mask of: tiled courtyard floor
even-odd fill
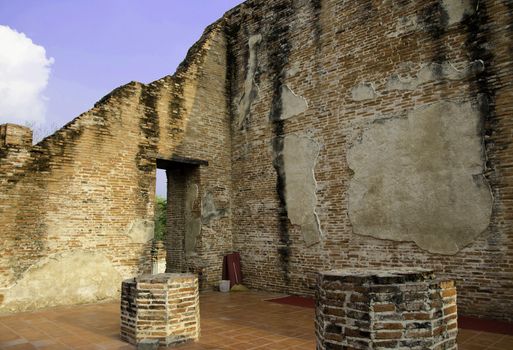
[[[212,350],[219,349],[282,349],[311,350],[315,349],[315,343],[313,325],[314,309],[280,304],[263,301],[278,295],[256,292],[234,293],[219,293],[211,292],[201,294],[201,338],[199,342],[173,348],[181,350],[206,349]],[[25,349],[135,349],[119,340],[119,303],[109,303],[67,307],[60,307],[37,312],[0,316],[0,349],[18,350]],[[459,330],[459,349],[464,350],[484,349],[513,350],[513,336],[466,330]]]

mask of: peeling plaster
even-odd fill
[[[150,220],[142,219],[135,219],[129,226],[125,234],[135,243],[146,243],[154,238],[154,222]]]
[[[291,64],[290,68],[286,70],[286,77],[292,77],[298,74],[300,70],[300,62],[296,61]]]
[[[447,21],[446,26],[450,26],[461,22],[466,16],[474,14],[476,10],[472,5],[472,0],[443,0],[441,4],[443,9],[447,16]],[[410,16],[399,17],[396,23],[395,31],[386,34],[387,37],[397,37],[420,30],[425,29],[419,16],[415,15],[408,15]]]
[[[483,175],[484,154],[480,132],[480,109],[468,102],[462,103],[443,101],[411,110],[406,116],[375,120],[349,149],[347,155],[348,165],[355,172],[348,190],[349,204],[348,210],[354,233],[398,241],[414,241],[419,247],[433,253],[454,254],[471,242],[488,227],[492,208],[492,197],[489,186]]]
[[[254,78],[257,66],[257,49],[263,37],[259,34],[250,37],[248,42],[249,50],[249,55],[246,78],[244,83],[242,96],[239,101],[237,108],[237,124],[239,128],[243,127],[244,122],[248,117],[250,113],[250,109],[251,105],[258,94],[258,87],[255,82]]]
[[[308,107],[308,104],[305,98],[297,95],[286,85],[282,85],[281,90],[282,112],[280,120],[285,120],[291,118],[300,114],[306,111]]]
[[[301,231],[307,247],[319,242],[321,233],[319,220],[316,210],[317,201],[316,190],[316,182],[314,174],[314,170],[317,158],[319,154],[320,148],[319,144],[309,137],[292,134],[284,137],[284,147],[283,152],[285,179],[285,197],[288,217],[292,224],[301,226]]]
[[[111,261],[102,254],[94,252],[80,251],[75,251],[68,253],[51,256],[42,260],[37,264],[28,269],[20,280],[8,290],[0,290],[0,294],[4,294],[4,301],[0,305],[0,311],[16,312],[30,310],[59,305],[69,305],[81,303],[91,303],[103,300],[118,298],[122,277],[114,267]]]
[[[351,91],[351,95],[353,100],[356,101],[361,101],[371,99],[375,99],[377,96],[375,89],[372,83],[368,82],[362,82],[352,88]]]
[[[211,221],[227,216],[227,210],[223,208],[219,209],[216,207],[213,196],[212,192],[206,192],[202,200],[201,213],[201,222],[207,225],[211,223]]]
[[[194,205],[198,197],[199,190],[197,184],[193,184],[187,187],[185,199],[185,210],[184,214],[185,218],[185,240],[184,245],[185,253],[188,254],[194,253],[197,239],[201,231],[201,219],[194,216],[193,211]]]
[[[467,0],[443,0],[442,3],[443,8],[446,10],[448,17],[448,25],[450,25],[461,22],[466,15],[471,15],[475,12],[476,8],[473,7],[472,4],[475,1]]]
[[[451,63],[445,62],[441,64],[437,63],[431,63],[423,65],[416,75],[415,77],[411,77],[404,79],[395,74],[390,77],[386,85],[386,90],[414,90],[419,86],[428,82],[445,79],[450,80],[461,80],[481,72],[484,70],[484,63],[480,60],[476,60],[462,70],[456,69]]]

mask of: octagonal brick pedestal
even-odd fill
[[[457,323],[456,290],[453,281],[441,280],[436,279],[432,271],[424,270],[392,270],[376,271],[364,269],[350,269],[346,270],[332,271],[319,273],[316,294],[316,328],[317,350],[360,349],[456,349]]]
[[[199,339],[200,329],[200,319],[198,281],[197,276],[190,274],[175,274],[163,273],[154,275],[145,275],[127,280],[122,282],[121,308],[121,339],[132,344],[138,344],[144,340],[158,339],[161,346],[174,345]]]

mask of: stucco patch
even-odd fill
[[[423,84],[433,81],[446,79],[449,80],[460,80],[476,74],[484,70],[484,63],[480,60],[478,60],[473,62],[463,69],[459,70],[454,67],[450,62],[436,63],[431,63],[423,65],[421,69],[417,73],[415,77],[411,77],[401,78],[395,74],[391,76],[387,82],[386,89],[389,90],[413,90]]]
[[[295,61],[290,64],[290,68],[286,70],[286,77],[292,77],[296,75],[300,72],[300,62],[296,61]]]
[[[145,243],[153,239],[154,235],[154,222],[150,220],[142,219],[135,219],[129,226],[126,233],[129,237],[134,243]]]
[[[371,99],[373,99],[377,97],[373,84],[369,82],[362,82],[352,88],[351,93],[352,99],[355,101],[361,101]]]
[[[465,15],[470,15],[474,13],[476,9],[472,4],[475,1],[465,0],[443,0],[442,5],[447,13],[448,17],[448,26],[459,22],[463,19]]]
[[[292,135],[285,136],[283,154],[285,178],[285,197],[288,216],[292,224],[300,225],[303,237],[307,246],[310,246],[318,242],[320,238],[320,229],[319,220],[315,209],[317,204],[316,189],[316,181],[314,175],[314,169],[318,155],[321,147],[313,140],[305,136]]]
[[[249,57],[247,67],[247,72],[244,83],[242,94],[239,100],[237,108],[237,125],[242,128],[244,122],[247,118],[250,112],[250,108],[253,101],[256,97],[258,93],[258,88],[254,80],[254,78],[257,66],[257,49],[262,39],[262,35],[258,34],[250,37],[248,42],[249,50]]]
[[[95,302],[99,300],[118,298],[122,277],[114,267],[109,259],[99,253],[80,251],[75,251],[70,253],[52,256],[31,267],[15,285],[4,292],[5,298],[4,303],[0,305],[0,311],[19,311],[30,310],[59,305],[66,305]]]
[[[349,167],[355,172],[349,187],[349,215],[355,233],[385,239],[416,242],[420,247],[434,253],[453,254],[472,241],[488,227],[492,208],[492,199],[489,187],[483,176],[483,154],[480,132],[480,113],[469,103],[457,103],[444,101],[412,110],[405,117],[376,120],[363,133],[360,138],[347,152]]]
[[[283,120],[296,116],[302,113],[307,110],[308,106],[306,99],[302,97],[297,95],[286,85],[282,85],[281,90],[282,112],[280,119]]]
[[[186,190],[185,207],[185,251],[188,255],[195,251],[196,242],[197,238],[201,231],[201,219],[195,216],[193,212],[194,205],[198,197],[199,190],[196,184],[189,185]]]
[[[467,0],[443,0],[441,3],[443,11],[446,16],[447,20],[444,24],[445,27],[461,22],[465,16],[474,14],[476,9],[471,5],[473,1]],[[422,28],[426,29],[426,24],[429,26],[430,22],[423,25],[417,14],[410,14],[410,15],[398,18],[394,30],[386,34],[387,37],[397,37],[414,32]]]
[[[212,192],[206,192],[202,199],[201,206],[201,219],[202,223],[208,225],[213,220],[218,219],[227,215],[227,210],[223,208],[217,208],[214,199]]]

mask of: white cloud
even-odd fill
[[[50,73],[50,66],[54,62],[53,58],[47,58],[45,48],[35,44],[24,34],[16,31],[7,26],[0,25],[0,123],[10,122],[19,124],[32,123],[44,123],[46,108],[46,100],[42,93],[47,85]]]

